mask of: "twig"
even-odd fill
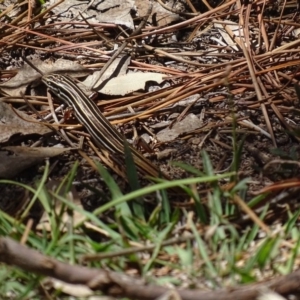
[[[83,262],[97,261],[105,258],[110,258],[127,255],[140,252],[148,251],[152,252],[155,248],[157,245],[153,244],[145,246],[128,248],[129,249],[124,249],[111,253],[106,253],[90,255],[84,255],[81,259],[82,263]],[[186,236],[188,237],[183,237],[173,238],[165,241],[161,243],[161,247],[167,246],[180,243],[186,242],[191,240],[195,238],[192,236]]]
[[[147,284],[142,280],[134,279],[126,275],[110,271],[64,263],[18,243],[10,238],[3,238],[0,238],[0,262],[19,267],[25,271],[55,278],[71,284],[83,284],[94,290],[102,291],[104,294],[116,297],[145,300],[152,300],[156,299],[171,290],[160,286]],[[230,300],[235,299],[252,300],[257,298],[260,294],[261,289],[266,287],[281,295],[288,295],[294,293],[299,293],[300,269],[291,274],[259,283],[247,285],[232,289],[221,289],[217,291],[211,291],[178,289],[174,289],[178,294],[182,300]]]

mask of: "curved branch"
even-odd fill
[[[100,290],[107,295],[127,297],[132,299],[153,300],[170,291],[170,289],[153,285],[148,285],[142,280],[135,279],[120,273],[64,263],[42,254],[37,251],[20,244],[10,238],[4,237],[0,239],[0,262],[15,266],[27,271],[46,276],[53,277],[71,284],[83,284],[94,290]],[[228,289],[222,289],[218,291],[180,290],[175,291],[180,296],[182,300],[227,300],[238,299],[249,300],[256,299],[265,288],[270,289],[281,295],[286,295],[300,292],[300,269],[291,274],[260,283]]]

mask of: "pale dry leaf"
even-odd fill
[[[163,160],[169,158],[174,154],[176,154],[177,150],[173,148],[172,149],[168,148],[158,152],[156,155],[157,160]]]
[[[215,24],[214,22],[214,26],[219,32],[228,46],[232,48],[233,50],[238,51],[239,51],[239,48],[236,43],[232,38],[230,34],[226,31],[229,29],[230,29],[236,39],[237,39],[241,42],[244,42],[244,35],[242,26],[239,26],[239,24],[234,24],[232,21],[232,24],[228,24],[225,26],[224,26],[221,24],[216,22]]]
[[[300,28],[295,28],[292,32],[293,35],[297,38],[299,38],[300,34]]]
[[[22,11],[22,6],[17,3],[14,1],[13,5],[11,1],[1,1],[0,8],[1,13],[5,15],[7,17],[12,19],[17,17],[18,16],[19,16]]]
[[[108,81],[108,83],[101,89],[97,91],[109,95],[121,95],[123,96],[127,94],[131,93],[135,91],[142,90],[145,88],[145,84],[150,81],[153,81],[159,84],[163,82],[165,75],[160,73],[148,73],[136,72],[132,72],[112,79]]]
[[[24,95],[28,85],[33,82],[40,80],[41,76],[37,71],[32,68],[27,64],[24,64],[24,66],[18,70],[18,74],[9,80],[0,84],[1,91],[10,96],[15,96],[19,97]],[[88,70],[78,63],[73,61],[62,59],[58,59],[53,63],[51,62],[47,63],[37,59],[30,62],[37,67],[43,74],[56,73],[58,72],[67,75],[75,77],[88,75],[90,73]]]
[[[283,297],[279,294],[273,291],[266,288],[265,289],[265,290],[261,292],[261,295],[257,297],[257,300],[285,300],[287,299]]]
[[[88,297],[93,295],[94,293],[91,289],[84,285],[79,284],[75,285],[76,284],[71,284],[61,281],[57,279],[51,278],[47,278],[45,282],[48,286],[49,283],[54,289],[59,290],[59,291],[64,293],[64,294],[73,296],[77,298],[80,297]]]
[[[192,131],[202,126],[203,124],[199,118],[196,115],[192,114],[188,114],[182,121],[175,123],[173,127],[171,129],[169,128],[164,129],[157,133],[156,137],[158,141],[163,142],[167,142],[171,141],[175,139],[181,134],[191,131]]]
[[[128,56],[124,56],[116,58],[110,65],[100,79],[99,76],[101,72],[102,71],[97,71],[95,72],[91,75],[87,77],[85,81],[81,82],[89,89],[93,88],[95,86],[99,87],[99,89],[103,88],[104,84],[110,80],[112,78],[126,74],[128,67],[129,64],[131,60],[131,56],[127,55]]]
[[[51,132],[51,129],[42,124],[37,123],[37,120],[28,115],[21,111],[17,110],[17,114],[11,107],[11,106],[5,103],[0,102],[0,143],[6,142],[11,138],[16,135],[30,135],[34,134],[43,135]],[[19,114],[22,118],[18,117]]]
[[[180,20],[180,16],[177,14],[165,9],[156,1],[153,4],[152,12],[151,15],[148,20],[155,19],[158,26],[165,26]],[[135,0],[136,5],[139,17],[140,16],[141,17],[146,16],[149,5],[150,0]],[[173,8],[174,1],[168,1],[167,5],[171,8]]]
[[[0,178],[11,178],[17,175],[24,170],[43,161],[43,160],[47,158],[56,156],[72,149],[70,148],[46,147],[37,147],[39,148],[16,146],[10,146],[8,147],[1,148],[0,155],[0,162],[1,160],[0,168]]]
[[[134,8],[134,0],[96,0],[91,3],[91,6],[88,2],[75,0],[66,0],[51,10],[57,16],[59,20],[63,21],[67,21],[77,16],[79,16],[79,12],[83,12],[83,16],[88,19],[90,23],[99,23],[99,22],[116,24],[125,26],[131,29],[134,29],[133,21],[131,16],[131,12]],[[52,6],[56,1],[52,0],[48,2],[48,7]]]
[[[182,300],[182,299],[178,292],[174,290],[170,290],[166,292],[160,296],[155,299],[156,300]]]
[[[116,298],[103,295],[95,295],[95,292],[89,288],[85,285],[79,284],[70,284],[51,277],[47,277],[42,281],[42,285],[51,288],[53,288],[67,295],[74,296],[74,297],[68,297],[71,299],[75,298],[75,299],[96,300],[116,300]],[[62,299],[68,299],[66,296]]]

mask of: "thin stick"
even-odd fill
[[[40,70],[35,66],[25,57],[24,52],[23,50],[22,56],[23,60],[31,67],[36,71],[43,76],[44,75],[42,71]]]

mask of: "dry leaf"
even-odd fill
[[[15,2],[17,1],[1,1],[0,6],[0,10],[2,14],[11,19],[13,19],[17,17],[22,11],[22,6],[17,3]],[[13,2],[14,2],[14,4],[10,4]]]
[[[196,129],[202,126],[203,124],[199,118],[195,115],[190,113],[187,117],[180,122],[175,123],[175,124],[171,129],[167,128],[163,130],[160,131],[156,136],[158,141],[162,142],[166,142],[171,141],[178,137],[179,135]]]
[[[16,110],[18,114],[12,109],[10,105],[6,104],[7,103],[0,102],[0,143],[6,142],[13,136],[17,134],[27,135],[32,134],[44,135],[52,131],[44,125],[37,123],[37,120],[29,116],[23,112]],[[19,117],[18,115],[24,118],[24,120]]]
[[[159,84],[164,81],[165,75],[160,73],[151,73],[133,72],[114,78],[112,78],[103,88],[98,91],[104,94],[111,95],[121,95],[123,96],[130,93],[134,91],[140,90],[145,88],[145,84],[149,81],[153,81]]]
[[[92,2],[90,6],[87,2],[83,1],[73,0],[66,0],[51,10],[54,14],[59,16],[61,21],[69,21],[76,16],[80,18],[79,12],[83,12],[83,16],[89,20],[89,22],[94,23],[104,22],[105,23],[111,23],[125,26],[131,29],[134,29],[134,26],[130,11],[134,9],[134,0],[96,0]],[[54,0],[50,0],[47,7],[52,6],[56,1]]]
[[[279,294],[274,292],[275,291],[269,290],[266,288],[261,294],[258,298],[257,296],[257,300],[285,300],[287,299],[283,297]]]
[[[99,75],[101,72],[101,70],[95,72],[91,75],[87,77],[85,81],[81,82],[89,89],[95,87],[93,86],[98,87],[98,90],[102,88],[103,88],[104,84],[111,79],[111,78],[127,74],[126,73],[131,59],[131,57],[127,55],[125,56],[119,57],[114,60],[102,76],[99,79]]]
[[[236,23],[237,24],[231,23],[233,24],[228,24],[225,26],[224,26],[216,21],[216,23],[214,23],[214,26],[219,32],[228,46],[229,46],[236,51],[239,51],[239,48],[236,43],[232,38],[230,34],[226,31],[229,30],[233,33],[235,38],[239,40],[240,42],[244,42],[244,35],[242,26],[240,26]]]
[[[85,298],[93,295],[94,293],[91,289],[84,285],[80,284],[74,285],[76,284],[71,284],[52,278],[47,278],[44,282],[44,284],[51,284],[52,287],[57,290],[64,293],[64,294],[73,296],[77,298],[79,297],[83,297]]]
[[[182,300],[182,299],[177,291],[173,290],[170,290],[164,293],[160,296],[155,299],[156,300]]]
[[[5,82],[0,84],[0,89],[6,94],[10,96],[15,96],[19,97],[24,95],[28,85],[31,83],[40,79],[42,75],[25,63],[24,66],[18,70],[18,74],[11,79]],[[88,75],[90,72],[85,68],[76,62],[71,61],[63,59],[59,59],[53,63],[45,63],[38,59],[31,61],[33,65],[34,65],[44,74],[56,72],[72,76],[81,76]]]
[[[156,21],[158,26],[164,26],[169,25],[169,24],[180,20],[180,16],[177,14],[171,12],[162,7],[156,0],[153,4],[153,7],[151,15],[149,18],[149,21],[154,18],[155,18]],[[136,5],[138,12],[139,16],[145,16],[147,12],[149,5],[149,0],[136,0]],[[173,7],[174,1],[169,1],[167,5],[171,8]]]
[[[87,297],[93,295],[94,293],[91,289],[86,286],[82,285],[74,285],[63,282],[62,281],[58,282],[58,280],[55,280],[54,287],[55,288],[60,291],[68,295],[70,295],[76,297]]]
[[[0,150],[0,162],[1,160],[0,169],[0,178],[11,178],[17,175],[24,170],[43,161],[46,158],[53,157],[61,154],[67,151],[71,150],[71,148],[46,147],[44,148],[42,147],[36,148],[17,146],[13,146],[9,147],[5,147]]]

